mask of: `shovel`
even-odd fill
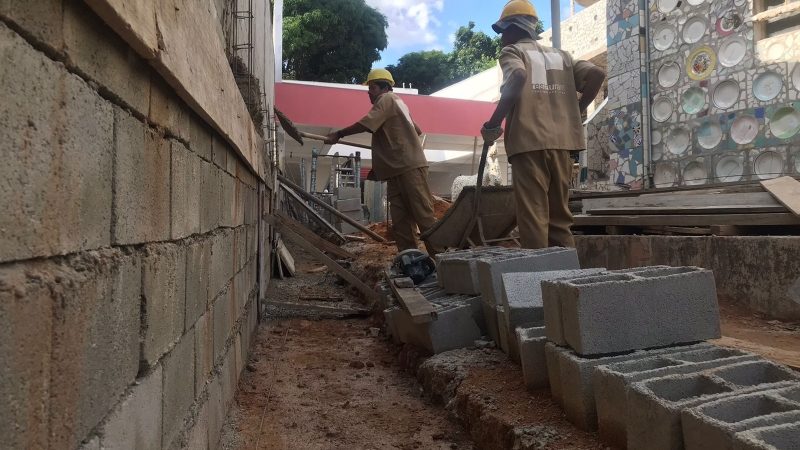
[[[483,178],[489,148],[491,144],[484,141],[480,158],[473,202],[473,214],[461,240],[459,247],[463,249],[475,227],[479,222],[480,201]]]
[[[291,137],[301,145],[304,145],[303,138],[315,140],[323,141],[327,138],[324,136],[308,133],[301,131],[297,127],[286,115],[276,108],[274,108],[275,114],[281,126],[286,132]],[[342,140],[337,143],[355,147],[367,149],[371,150],[371,146],[363,144]]]

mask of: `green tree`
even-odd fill
[[[459,81],[470,76],[492,67],[496,62],[500,48],[499,39],[493,39],[481,31],[474,31],[475,23],[470,21],[467,26],[461,26],[455,33],[454,47],[452,51],[449,55],[454,81]]]
[[[365,0],[286,0],[284,7],[284,20],[283,59],[285,77],[289,79],[343,83],[353,83],[361,80],[380,57],[380,51],[386,48],[387,44],[386,28],[388,24],[386,17],[375,9],[366,5]]]
[[[387,66],[398,86],[405,84],[417,89],[422,94],[429,94],[445,87],[451,83],[452,77],[449,55],[441,51],[435,50],[409,53],[401,57],[396,65]]]

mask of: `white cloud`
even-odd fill
[[[432,48],[437,45],[437,30],[442,25],[437,16],[444,9],[444,0],[366,0],[367,4],[377,9],[387,17],[389,25],[387,31],[389,46],[396,49],[400,49],[418,45],[424,45]]]

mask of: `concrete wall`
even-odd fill
[[[561,25],[561,48],[571,54],[576,58],[581,58],[605,52],[607,44],[606,33],[606,0],[602,0],[582,10],[573,16],[562,20]],[[542,32],[540,44],[551,46],[552,29]]]
[[[268,208],[270,192],[236,155],[236,151],[185,105],[170,87],[80,0],[0,1],[0,152],[4,157],[0,170],[0,327],[0,431],[4,448],[216,448],[222,423],[248,356],[251,337],[258,320],[257,291],[268,281],[269,267],[257,262],[265,228],[258,214]]]
[[[582,267],[606,267],[610,269],[617,269],[650,265],[697,266],[714,270],[719,297],[731,300],[771,317],[787,320],[800,320],[800,261],[797,257],[800,251],[800,237],[715,237],[631,236],[575,236]]]

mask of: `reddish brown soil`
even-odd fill
[[[442,218],[452,204],[445,200],[434,196],[434,215],[437,220]]]
[[[732,346],[757,353],[764,357],[800,370],[800,322],[785,322],[769,319],[732,302],[720,300],[723,339],[716,342],[722,345]]]

